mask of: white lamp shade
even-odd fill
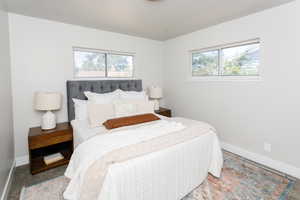
[[[38,110],[44,111],[59,110],[61,106],[61,95],[60,93],[50,92],[39,92],[35,93],[35,109]]]
[[[157,99],[161,98],[163,97],[163,93],[161,88],[159,87],[152,86],[151,88],[150,86],[149,94],[150,98]]]

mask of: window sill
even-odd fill
[[[189,77],[187,80],[187,82],[195,82],[212,81],[255,81],[262,81],[262,80],[261,76],[208,76],[204,77]]]

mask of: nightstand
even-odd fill
[[[155,110],[155,113],[161,115],[168,117],[171,117],[171,110],[166,108],[160,107],[159,110]]]
[[[49,130],[43,130],[39,127],[30,128],[28,138],[29,152],[30,166],[30,170],[32,174],[36,174],[62,165],[68,164],[70,159],[73,152],[73,131],[71,125],[67,122],[65,123],[59,123],[55,129]],[[48,165],[45,164],[43,158],[48,155],[52,154],[60,152],[64,157],[64,159]]]

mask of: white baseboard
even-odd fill
[[[266,166],[270,168],[274,169],[278,171],[297,178],[300,179],[300,168],[287,164],[281,161],[274,160],[266,156],[265,156],[255,153],[248,151],[236,146],[223,142],[221,142],[221,145],[223,149],[233,153],[241,156],[245,158],[258,163]]]
[[[14,161],[11,167],[8,177],[6,181],[5,188],[4,186],[3,192],[1,196],[1,200],[7,200],[8,193],[10,189],[12,181],[14,171],[16,162]]]
[[[24,156],[16,157],[16,167],[24,165],[29,164],[29,156],[27,155]]]

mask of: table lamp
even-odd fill
[[[156,86],[152,86],[151,88],[150,86],[149,93],[149,97],[152,99],[154,99],[154,108],[155,110],[159,110],[159,98],[160,100],[163,96],[162,90],[161,88]]]
[[[60,93],[52,92],[36,92],[35,97],[35,109],[41,111],[46,111],[46,113],[42,116],[41,127],[44,130],[54,129],[56,126],[56,117],[54,113],[51,111],[58,110],[59,110],[61,106],[61,95]]]

